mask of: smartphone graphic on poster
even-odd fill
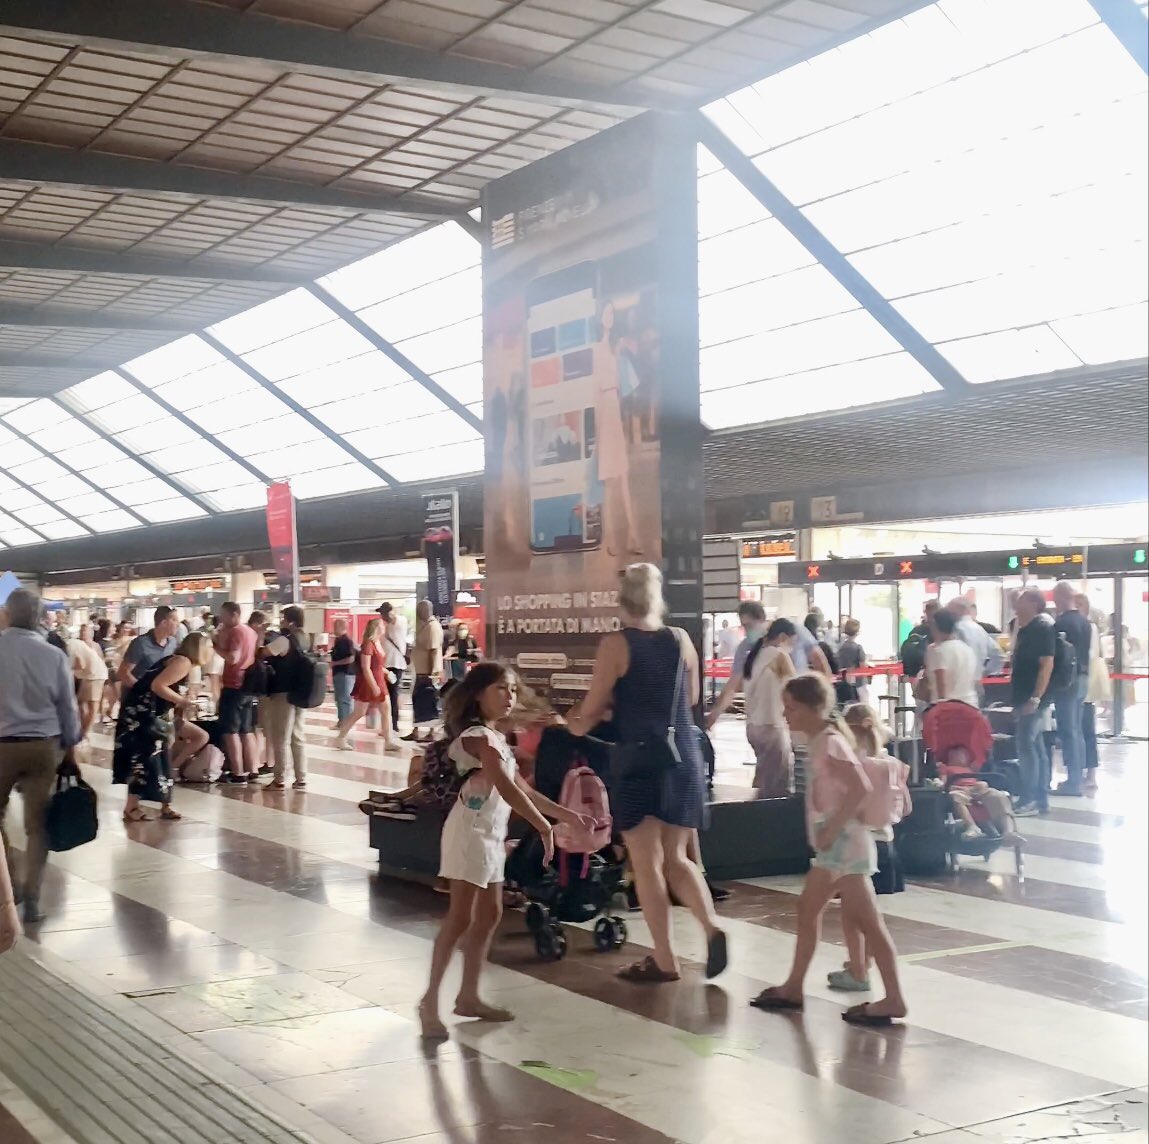
[[[597,547],[602,541],[602,491],[596,475],[595,440],[597,309],[597,264],[587,261],[533,280],[528,287],[528,433],[531,549],[540,553],[579,550]]]

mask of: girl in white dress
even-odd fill
[[[595,826],[587,817],[569,811],[534,791],[519,777],[513,750],[495,725],[511,713],[517,697],[513,675],[501,664],[481,663],[453,688],[445,703],[445,724],[452,743],[448,754],[465,780],[442,831],[440,876],[449,883],[450,906],[434,945],[429,984],[418,1009],[424,1038],[441,1039],[449,1035],[439,1016],[439,995],[443,978],[457,946],[463,950],[463,978],[454,1009],[455,1015],[490,1021],[512,1021],[509,1011],[485,1003],[479,995],[479,979],[502,911],[506,832],[512,810],[520,814],[541,836],[547,865],[553,857],[553,827],[543,815],[585,829]]]

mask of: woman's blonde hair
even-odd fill
[[[180,644],[175,654],[188,659],[192,664],[202,667],[206,666],[210,663],[214,649],[210,638],[201,631],[189,633]]]
[[[790,678],[784,686],[783,690],[795,703],[813,710],[823,719],[834,726],[852,747],[857,745],[852,729],[835,708],[836,698],[835,692],[830,681],[820,673],[804,673]]]
[[[379,632],[383,625],[383,621],[378,617],[370,620],[366,626],[363,637],[363,643],[364,645],[375,640],[379,637]]]
[[[516,702],[509,717],[511,721],[530,720],[553,714],[555,710],[548,700],[524,682],[522,675],[513,667],[507,667],[507,674],[516,687]]]
[[[663,576],[658,567],[649,563],[636,563],[628,566],[621,575],[619,598],[620,607],[632,619],[654,625],[662,623],[666,610],[663,592]]]
[[[893,737],[892,731],[866,703],[856,702],[847,707],[843,714],[844,721],[851,730],[858,751],[866,757],[875,758],[882,754]]]

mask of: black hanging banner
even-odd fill
[[[428,598],[438,619],[448,619],[452,615],[457,578],[458,526],[458,496],[455,490],[428,493],[424,495],[424,525],[423,548],[428,568]]]

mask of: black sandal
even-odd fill
[[[751,1006],[765,1011],[780,1012],[802,1012],[804,1008],[804,1000],[796,1001],[783,995],[778,992],[778,987],[768,987],[749,1002]]]
[[[841,1015],[843,1020],[848,1023],[859,1027],[876,1028],[887,1028],[893,1026],[894,1018],[888,1015],[880,1014],[873,1014],[869,1012],[869,1003],[848,1007]]]
[[[617,976],[621,979],[633,982],[644,983],[668,983],[680,980],[680,975],[676,973],[670,973],[660,968],[652,955],[647,957],[628,966],[618,971]]]

